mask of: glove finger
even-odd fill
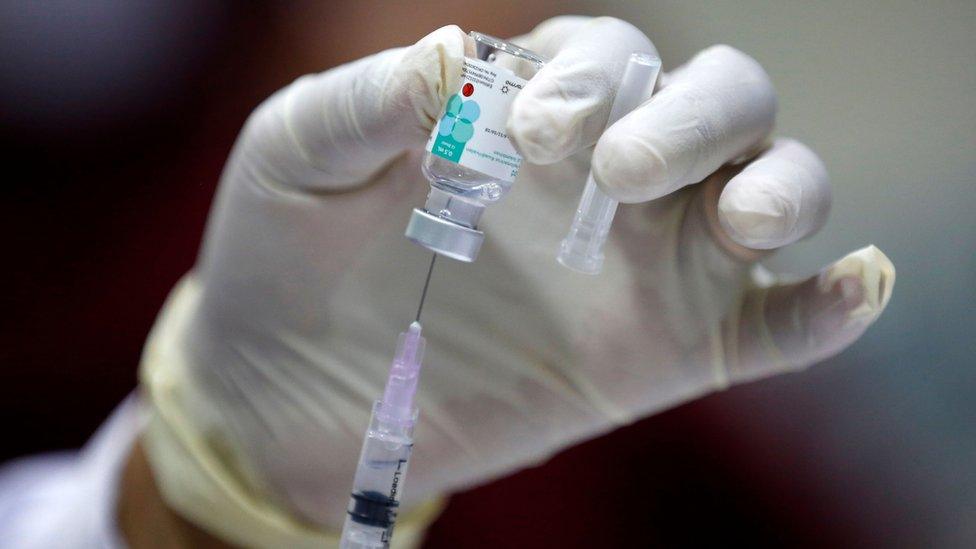
[[[777,104],[775,93],[769,77],[756,61],[736,49],[726,46],[713,46],[700,53],[668,77],[667,84],[646,103],[611,126],[599,140],[593,155],[592,168],[597,183],[611,196],[623,202],[643,202],[664,196],[680,188],[700,181],[724,164],[757,150],[772,131]]]
[[[543,55],[555,53],[550,62],[533,77],[513,102],[507,128],[510,138],[528,161],[539,164],[554,163],[596,143],[606,124],[615,92],[630,54],[637,50],[657,55],[657,49],[639,29],[619,19],[603,17],[581,21],[576,17],[551,19],[536,29],[524,43],[530,48],[538,45]]]
[[[875,246],[871,245],[851,253],[813,277],[800,282],[755,289],[747,294],[738,318],[730,320],[726,336],[729,346],[727,373],[731,382],[749,381],[787,371],[801,369],[838,353],[856,341],[879,316],[890,299],[895,279],[895,268],[889,259]]]
[[[389,50],[322,73],[303,77],[271,97],[259,108],[248,122],[241,145],[245,158],[254,160],[265,176],[275,181],[313,190],[334,190],[360,183],[406,149],[422,145],[448,96],[459,87],[465,51],[473,52],[473,42],[457,26],[445,26],[431,33],[412,46]]]
[[[766,250],[781,247],[816,233],[826,223],[831,201],[831,187],[826,167],[815,153],[799,142],[792,140],[777,140],[771,148],[760,155],[727,183],[721,194],[718,204],[718,218],[725,233],[737,243],[750,248]]]

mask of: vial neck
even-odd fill
[[[442,218],[471,229],[476,229],[481,216],[485,208],[483,204],[473,201],[466,200],[459,196],[432,186],[424,208],[427,213]]]

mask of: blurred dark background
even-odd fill
[[[821,151],[833,173],[837,204],[828,230],[772,262],[808,270],[870,241],[882,246],[899,269],[894,299],[883,319],[853,349],[807,372],[727,391],[650,418],[558,455],[548,463],[456,496],[428,536],[427,547],[674,546],[738,542],[800,546],[964,546],[976,544],[976,373],[972,310],[976,302],[976,113],[971,96],[976,84],[976,7],[970,2],[790,3],[609,2],[604,1],[452,3],[421,2],[223,3],[219,2],[0,2],[0,159],[7,188],[0,213],[7,254],[0,273],[0,408],[6,434],[0,443],[0,459],[80,445],[134,385],[141,346],[170,287],[192,265],[223,160],[248,113],[266,96],[303,73],[322,70],[384,48],[408,44],[446,22],[507,37],[524,31],[558,13],[609,14],[631,20],[652,37],[670,69],[710,43],[727,42],[757,57],[772,75],[781,93],[781,128]]]

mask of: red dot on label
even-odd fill
[[[467,97],[473,94],[474,90],[474,86],[470,83],[466,83],[462,88],[462,94],[466,97]]]

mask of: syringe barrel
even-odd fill
[[[598,274],[602,269],[604,257],[603,249],[618,205],[617,201],[606,195],[597,185],[591,172],[587,179],[586,185],[569,232],[562,242],[557,258],[560,263],[569,268],[587,274]],[[641,52],[636,52],[630,55],[607,121],[607,128],[641,104],[651,94],[661,68],[661,61],[657,56]]]
[[[378,400],[374,404],[369,428],[366,434],[355,476],[354,483],[340,544],[340,549],[383,549],[389,547],[399,508],[399,502],[406,476],[413,444],[412,433],[415,421],[404,421],[393,418],[388,419],[383,410],[383,402]]]

